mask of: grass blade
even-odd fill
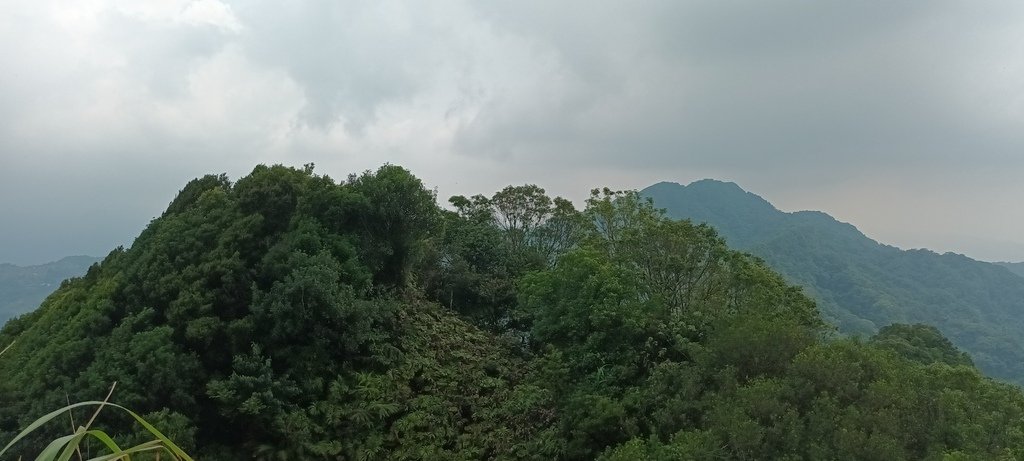
[[[180,459],[188,461],[195,461],[168,438],[157,429],[133,411],[115,404],[110,404],[110,405],[123,410],[133,417],[151,433],[159,439],[171,453]]]
[[[73,434],[52,441],[36,459],[40,461],[68,461],[80,443],[87,435],[96,438],[112,451],[114,455],[106,455],[92,459],[111,460],[126,458],[131,454],[143,451],[158,450],[164,450],[175,459],[187,461],[194,461],[191,457],[155,427],[136,413],[122,406],[105,401],[87,401],[69,405],[40,417],[23,430],[0,451],[0,456],[6,453],[12,446],[43,425],[64,413],[75,408],[90,406],[98,406],[97,413],[104,407],[110,407],[126,412],[157,439],[122,451],[105,432],[98,430],[91,430],[81,427]],[[61,452],[62,447],[66,447],[65,451]]]
[[[86,461],[101,461],[130,460],[130,455],[147,451],[162,450],[166,450],[166,449],[159,440],[152,440],[124,450],[119,450],[112,453],[91,458]]]
[[[69,405],[40,417],[23,430],[0,451],[0,456],[7,452],[13,445],[43,425],[65,412],[75,408],[89,406],[102,405],[104,402],[96,401],[87,401]]]
[[[51,441],[35,459],[37,461],[51,461],[55,459],[60,452],[61,448],[68,444],[70,440],[74,438],[76,434],[71,434]]]
[[[89,435],[98,440],[109,450],[113,453],[119,453],[123,451],[116,442],[107,434],[103,431],[94,429],[87,432]],[[125,456],[126,461],[130,461],[130,457]]]
[[[69,461],[76,452],[81,442],[86,435],[85,429],[80,427],[72,436],[71,440],[67,444],[57,461]]]

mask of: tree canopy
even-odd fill
[[[1018,389],[983,377],[936,329],[921,325],[893,326],[867,341],[835,339],[812,300],[756,258],[730,249],[711,226],[669,219],[635,191],[595,190],[582,210],[534,185],[512,186],[488,196],[452,197],[446,209],[407,169],[389,165],[338,182],[307,167],[260,166],[234,184],[221,174],[192,181],[128,248],[116,249],[84,276],[66,283],[36,311],[11,321],[0,333],[0,342],[18,341],[0,361],[0,434],[8,439],[27,423],[68,401],[102,398],[113,381],[120,382],[113,400],[137,411],[199,459],[493,460],[776,459],[1007,459],[1024,456],[1024,398]],[[120,438],[144,437],[130,422],[113,414],[97,423]],[[20,441],[16,455],[34,456],[59,429]]]
[[[975,364],[988,375],[1019,384],[1024,384],[1024,324],[1024,277],[1012,272],[1020,268],[1012,264],[997,265],[950,253],[939,254],[926,250],[903,250],[874,241],[849,224],[843,223],[822,212],[806,211],[787,213],[778,210],[763,198],[743,190],[735,184],[703,179],[687,186],[669,183],[659,183],[643,190],[642,194],[666,210],[668,216],[711,225],[718,229],[732,247],[757,255],[793,283],[802,286],[817,302],[823,318],[845,334],[871,336],[890,324],[926,324],[934,326],[954,344],[971,355]]]

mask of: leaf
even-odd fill
[[[41,417],[36,420],[23,430],[0,451],[0,456],[7,452],[13,445],[51,420],[72,409],[88,406],[103,405],[105,402],[97,401],[86,401],[68,405]]]
[[[147,451],[164,450],[170,452],[159,440],[152,440],[124,450],[119,450],[112,453],[92,458],[86,461],[108,461],[121,460],[130,461],[130,454],[139,453]]]
[[[61,455],[60,460],[68,460],[74,449],[86,435],[90,435],[98,439],[119,456],[96,458],[114,460],[132,453],[162,448],[177,459],[188,461],[194,461],[191,457],[151,424],[134,412],[120,405],[99,401],[87,401],[69,405],[54,411],[37,419],[22,431],[0,451],[0,456],[7,452],[13,445],[43,425],[71,409],[88,406],[112,407],[123,411],[129,414],[157,439],[126,450],[120,450],[111,438],[102,431],[87,431],[82,427],[74,434],[62,437],[50,443],[36,459],[40,461],[48,461],[57,459],[57,452],[67,444],[67,448]]]
[[[51,441],[43,451],[36,457],[36,461],[49,461],[55,459],[60,451],[69,441],[75,437],[75,434],[71,434]]]
[[[2,350],[0,350],[0,356],[1,356],[9,350],[15,343],[16,342],[12,342]]]
[[[126,412],[134,418],[152,434],[160,440],[170,452],[179,458],[188,461],[194,461],[194,460],[162,433],[136,413],[122,406],[114,404],[108,404]]]
[[[84,427],[80,427],[72,436],[57,461],[69,461],[76,451],[82,440],[86,435],[86,431]]]
[[[96,429],[87,431],[89,435],[98,440],[102,443],[113,453],[123,452],[122,450],[114,440],[102,430],[94,430]],[[130,457],[126,457],[126,461],[130,461]]]

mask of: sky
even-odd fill
[[[593,186],[636,190],[659,181],[687,183],[704,177],[733,181],[788,211],[820,209],[889,245],[962,253],[983,260],[1024,261],[1024,2],[995,0],[984,3],[953,1],[742,1],[444,0],[420,1],[208,0],[2,0],[0,10],[0,262],[31,265],[75,254],[104,255],[118,245],[128,245],[190,179],[210,173],[225,173],[237,180],[259,163],[316,164],[316,171],[337,178],[390,163],[409,168],[439,195],[490,193],[508,184],[536,183],[552,194],[581,200]]]

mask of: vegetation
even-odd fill
[[[50,442],[36,457],[37,461],[68,460],[77,455],[77,460],[88,456],[90,460],[105,461],[131,460],[131,456],[155,455],[159,460],[159,453],[168,455],[169,459],[177,461],[193,461],[190,457],[156,428],[133,412],[123,407],[107,402],[116,386],[115,382],[104,401],[81,402],[68,405],[41,417],[31,423],[0,450],[1,457],[21,440],[44,425],[76,408],[96,406],[95,411],[90,419],[82,426],[76,426],[72,416],[71,423],[73,432]],[[132,417],[152,435],[154,439],[124,449],[105,432],[92,427],[94,421],[104,408],[114,408],[124,412]],[[97,440],[107,453],[93,457],[87,440]],[[13,343],[0,350],[0,357],[13,347]]]
[[[741,189],[736,184],[705,180],[686,186],[663,182],[645,189],[642,194],[649,197],[671,217],[707,223],[717,228],[731,245],[759,256],[793,283],[804,287],[816,300],[826,320],[844,333],[870,335],[893,323],[922,323],[932,325],[972,356],[978,367],[988,375],[1024,385],[1024,290],[1024,278],[1010,272],[1019,268],[1009,263],[1004,267],[949,253],[940,255],[927,250],[902,250],[874,242],[849,224],[841,223],[824,213],[807,211],[792,213],[782,213],[762,198]]]
[[[1024,277],[1024,263],[1020,262],[1012,263],[1014,262],[998,262],[994,264],[1002,266],[1006,268],[1013,273]]]
[[[64,258],[58,261],[46,264],[25,267],[8,264],[0,264],[0,326],[10,318],[29,312],[38,307],[45,297],[58,288],[63,280],[83,275],[89,267],[100,259],[86,256],[74,256]]]
[[[19,341],[0,364],[0,434],[10,440],[34,420],[71,401],[95,400],[116,379],[118,402],[133,409],[186,451],[204,459],[613,460],[658,459],[1009,459],[1024,456],[1024,397],[1017,388],[983,378],[937,330],[921,326],[892,327],[869,341],[834,340],[811,299],[753,257],[729,249],[711,227],[666,218],[636,192],[594,191],[583,211],[535,186],[510,186],[490,196],[452,197],[450,211],[437,206],[433,194],[405,169],[389,165],[340,182],[314,173],[311,165],[303,169],[261,166],[233,184],[222,175],[192,180],[128,249],[117,249],[85,275],[66,284],[37,311],[12,321],[0,333],[0,342]],[[124,414],[104,412],[95,423],[114,439],[142,443],[153,438]],[[58,427],[44,426],[21,439],[3,459],[35,455],[62,434]],[[71,409],[76,422],[90,417]]]

